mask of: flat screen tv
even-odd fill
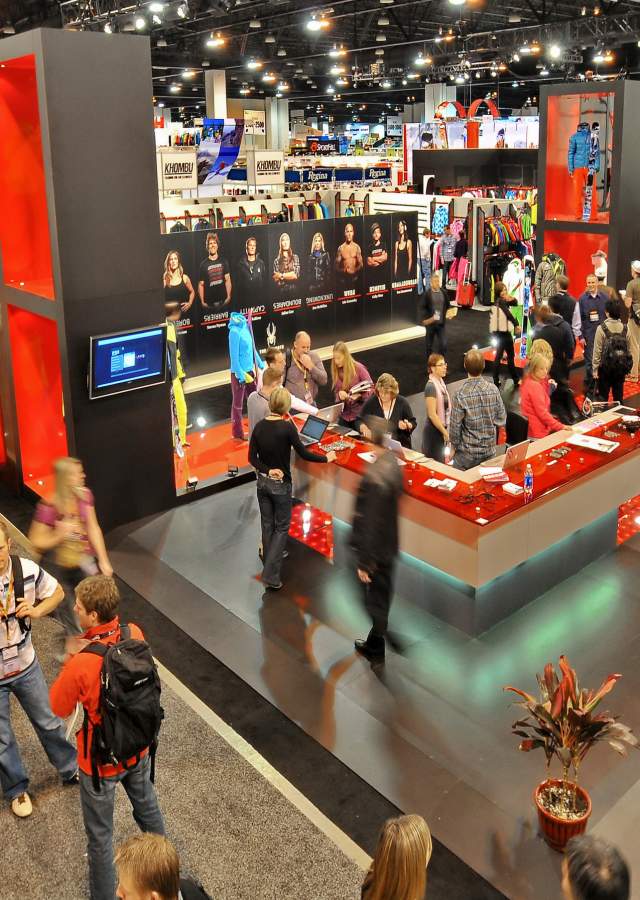
[[[166,325],[155,326],[90,337],[90,348],[89,394],[91,399],[95,399],[164,383],[166,379],[167,356],[166,349]]]

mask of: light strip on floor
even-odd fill
[[[219,735],[316,827],[337,846],[342,853],[364,871],[368,869],[372,859],[334,823],[328,818],[266,760],[243,738],[192,692],[174,675],[156,659],[161,680],[176,694]]]

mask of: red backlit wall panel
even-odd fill
[[[582,232],[571,232],[556,230],[547,226],[544,232],[544,253],[553,252],[561,256],[567,264],[568,274],[570,278],[570,293],[577,298],[585,289],[587,276],[594,273],[594,266],[590,256],[598,250],[602,250],[608,255],[608,235]]]
[[[51,300],[55,299],[42,146],[35,64],[35,56],[29,55],[0,63],[0,194],[3,212],[0,216],[0,243],[5,284]]]
[[[38,481],[43,481],[51,475],[54,460],[68,454],[63,408],[62,382],[58,342],[57,326],[55,321],[9,305],[9,330],[23,477],[25,483],[37,492],[42,493],[42,486],[38,486]]]

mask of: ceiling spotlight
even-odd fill
[[[192,70],[186,69],[182,72],[182,77],[185,79],[190,79],[194,77],[196,73]]]
[[[450,5],[458,6],[465,5],[463,4],[467,1],[465,0],[449,0]]]
[[[164,102],[160,102],[157,104],[158,108],[164,108],[165,106]]]
[[[334,64],[328,72],[332,75],[339,75],[343,73],[344,73],[344,67],[336,64]]]
[[[268,34],[265,38],[265,43],[268,44],[274,44],[276,43],[276,39],[274,35],[272,34]]]
[[[225,38],[219,32],[214,35],[212,32],[205,45],[212,48],[224,46],[225,42]]]
[[[521,61],[520,60],[520,56],[518,52],[515,52],[512,57],[512,61],[517,62]]]
[[[156,47],[159,48],[164,48],[168,46],[165,38],[162,37],[157,40]]]
[[[2,33],[6,35],[13,35],[17,32],[16,31],[15,27],[12,25],[7,25],[2,28]]]
[[[248,86],[245,82],[240,89],[239,93],[243,95],[247,95],[249,92],[249,88]]]
[[[388,17],[385,15],[383,15],[378,18],[377,25],[380,27],[384,27],[389,26],[390,22]]]
[[[540,72],[540,75],[544,77],[549,75],[549,70],[545,67],[543,67]]]
[[[276,76],[275,74],[270,72],[266,72],[262,77],[262,81],[266,83],[271,83],[276,81]]]
[[[252,19],[249,23],[249,28],[252,29],[259,29],[261,28],[261,24],[260,20],[256,19]]]
[[[161,13],[164,9],[164,3],[158,2],[153,2],[149,4],[149,11],[153,13]]]
[[[525,42],[520,48],[520,53],[524,55],[528,55],[532,52],[530,46]]]
[[[461,75],[457,75],[455,78],[455,82],[459,84],[460,84],[464,83],[464,79]]]
[[[444,37],[445,42],[450,42],[454,40],[455,40],[455,35],[452,28],[449,28],[449,29],[447,33]]]
[[[247,65],[248,68],[254,70],[259,69],[262,67],[262,63],[258,60],[252,58],[248,60]]]
[[[499,72],[503,72],[507,70],[507,66],[505,62],[500,62],[497,67],[497,68]]]
[[[406,86],[408,82],[406,78],[403,78],[402,81],[402,85]]]
[[[152,18],[152,24],[157,25],[163,24],[162,23],[162,21],[159,15],[153,13]]]
[[[386,37],[384,33],[380,32],[379,31],[376,35],[376,42],[380,43],[385,42],[386,42]]]
[[[419,73],[414,72],[410,72],[407,74],[407,78],[413,80],[413,79],[417,79],[420,77]]]
[[[177,13],[178,17],[182,19],[186,18],[188,13],[188,9],[186,3],[181,3],[177,9]]]
[[[306,28],[313,32],[317,32],[322,30],[328,28],[330,24],[328,20],[322,16],[318,18],[314,15],[307,21]]]
[[[602,50],[597,50],[595,54],[594,53],[593,62],[596,63],[600,63],[604,62],[605,58],[604,54]]]
[[[553,44],[549,47],[548,54],[551,59],[559,59],[562,54],[562,48],[557,44]]]
[[[382,87],[386,89],[390,88],[391,86],[391,82],[387,79],[385,79],[381,84]]]
[[[601,10],[600,6],[596,3],[594,6],[594,8],[593,12],[594,16],[599,16],[601,12]]]
[[[329,52],[329,56],[333,58],[337,58],[346,55],[346,50],[341,45],[339,48],[335,45]]]
[[[330,84],[327,88],[327,93],[332,94],[336,93],[335,92],[335,88],[331,85]]]
[[[434,38],[434,41],[437,43],[441,42],[443,38],[443,31],[442,26],[440,26],[437,34]]]
[[[343,76],[342,76],[337,79],[336,84],[341,86],[345,86],[348,85],[348,80]]]
[[[181,89],[181,86],[177,84],[172,84],[170,87],[170,92],[174,93],[178,93]]]
[[[290,86],[287,82],[283,81],[279,83],[277,87],[278,91],[283,92],[288,91]]]
[[[281,48],[278,49],[277,54],[278,57],[286,57],[287,54],[285,49],[281,47]]]
[[[383,48],[377,48],[374,52],[375,56],[381,57],[384,56],[385,51],[384,50]]]
[[[138,30],[143,30],[146,26],[146,21],[143,17],[139,16],[134,20],[135,28]]]
[[[481,73],[480,71],[476,71],[475,76],[476,79],[480,79],[481,77]]]
[[[106,34],[111,34],[113,33],[113,29],[111,23],[107,22],[105,24],[103,29]]]
[[[531,45],[530,48],[532,54],[539,54],[541,50],[540,46],[536,40],[534,40]]]
[[[512,84],[513,87],[516,88],[519,86],[519,82],[517,81],[513,81]]]

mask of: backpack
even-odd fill
[[[602,351],[599,369],[605,372],[608,378],[615,380],[623,379],[632,369],[633,361],[627,338],[627,326],[623,325],[623,331],[619,333],[611,333],[604,322],[602,326],[605,339]]]
[[[156,752],[159,730],[165,714],[160,704],[161,685],[156,666],[147,641],[131,638],[130,626],[121,624],[118,642],[108,645],[97,641],[88,645],[81,652],[100,656],[103,660],[100,678],[100,709],[101,721],[93,727],[90,757],[94,790],[100,791],[99,765],[121,765],[128,770],[139,763],[143,751],[148,747],[151,759],[151,781],[154,781]],[[86,749],[88,734],[88,718],[86,708],[83,726]],[[134,756],[135,762],[128,766],[128,760]]]
[[[13,586],[15,605],[15,610],[24,598],[24,577],[22,565],[20,557],[16,555],[10,555],[12,570]],[[22,644],[31,630],[31,618],[18,618],[13,612],[7,616],[7,620],[11,618],[16,618],[21,632],[21,639],[20,644]]]

